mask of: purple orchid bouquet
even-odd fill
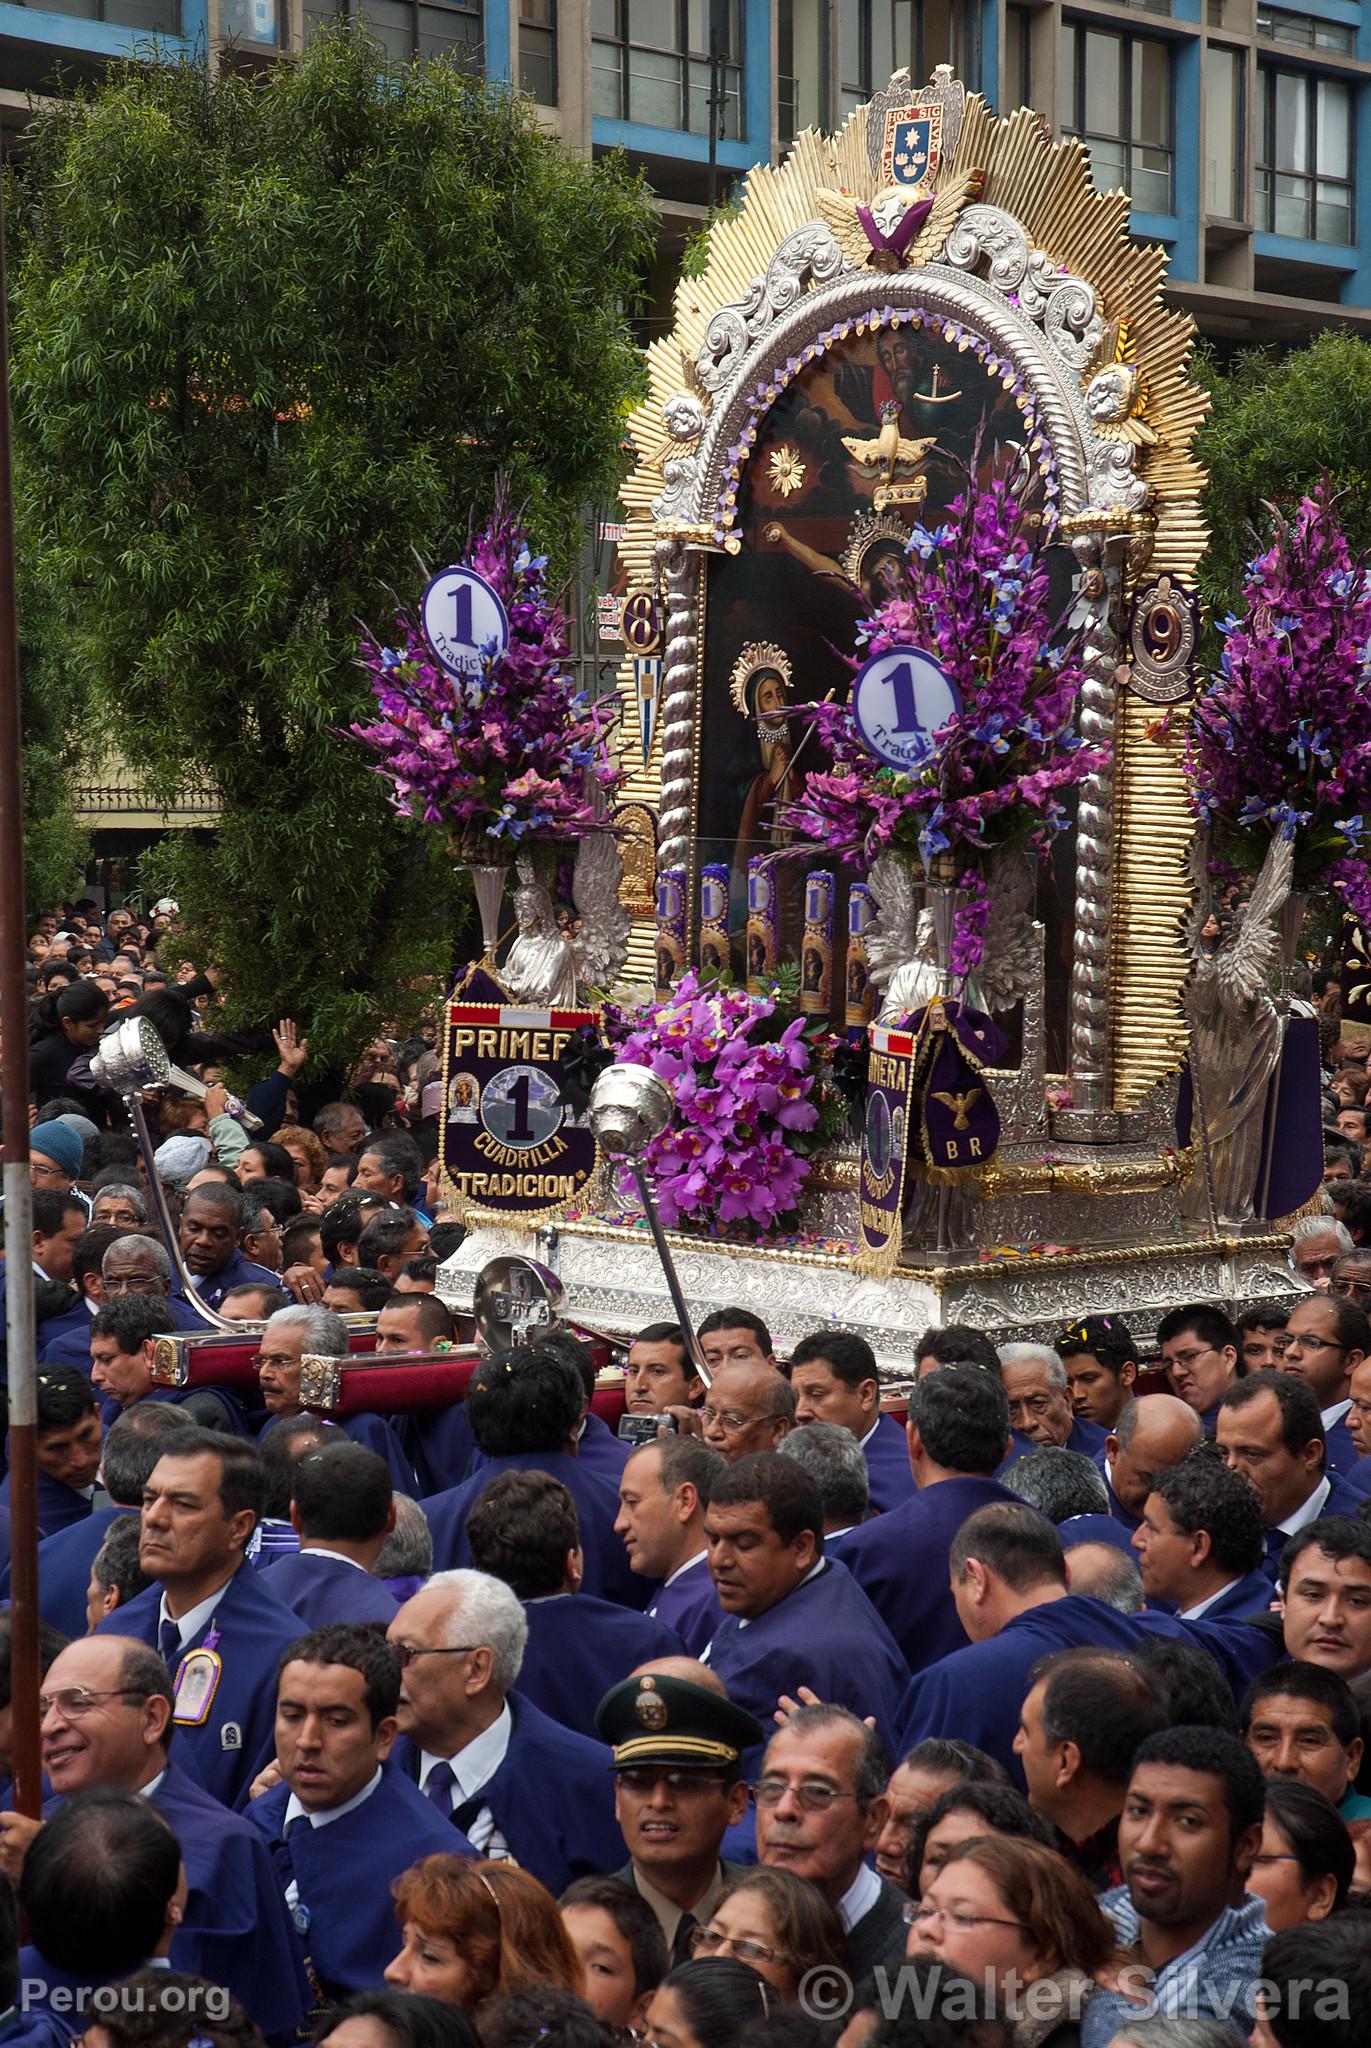
[[[774,1228],[794,1210],[810,1169],[810,1154],[823,1142],[826,1106],[841,1117],[841,1102],[827,1078],[813,1021],[799,1016],[787,1023],[776,998],[703,984],[692,970],[679,979],[668,997],[625,1019],[616,1034],[615,1060],[647,1066],[670,1085],[677,1114],[645,1152],[664,1224],[747,1225],[762,1232]]]
[[[1248,566],[1239,609],[1218,624],[1224,638],[1223,657],[1193,706],[1186,758],[1196,812],[1211,828],[1215,853],[1249,874],[1257,873],[1273,834],[1294,842],[1293,886],[1301,891],[1326,881],[1338,890],[1354,917],[1371,920],[1371,863],[1364,848],[1371,809],[1371,572],[1365,559],[1353,555],[1338,519],[1333,487],[1324,479],[1289,518],[1272,507],[1272,542]]]
[[[908,545],[910,593],[892,599],[859,626],[853,668],[895,647],[916,646],[936,657],[958,694],[963,709],[922,742],[921,758],[907,771],[884,765],[865,747],[848,707],[823,703],[808,711],[833,770],[808,774],[803,796],[781,808],[777,823],[811,845],[868,867],[889,848],[919,855],[926,871],[938,853],[960,860],[1000,849],[1043,848],[1069,821],[1061,793],[1107,764],[1108,749],[1084,745],[1071,724],[1083,676],[1074,642],[1061,643],[1050,607],[1048,566],[1029,535],[1027,515],[1005,479],[982,487],[971,485],[949,505],[946,523],[933,530],[915,525]]]
[[[391,801],[400,815],[443,826],[464,858],[494,860],[500,839],[524,844],[575,841],[600,827],[599,795],[621,779],[607,748],[607,734],[616,713],[613,698],[592,704],[567,669],[568,643],[565,613],[545,592],[546,558],[533,556],[518,518],[502,505],[469,549],[465,563],[493,585],[509,616],[509,644],[503,655],[487,649],[478,672],[455,678],[437,663],[416,621],[404,612],[397,617],[395,646],[368,639],[361,655],[380,714],[374,722],[350,726],[349,734],[375,753],[374,771],[392,783]]]

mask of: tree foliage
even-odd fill
[[[286,1011],[310,1021],[316,1051],[339,1055],[451,960],[455,881],[444,848],[393,817],[360,749],[336,735],[369,701],[355,657],[359,618],[386,630],[397,591],[412,601],[427,563],[453,558],[503,475],[553,563],[572,563],[582,505],[614,488],[623,414],[640,375],[626,321],[651,240],[643,189],[618,162],[589,165],[566,154],[524,103],[439,61],[400,68],[347,28],[319,36],[301,60],[251,78],[191,65],[131,66],[44,112],[14,187],[13,379],[20,466],[19,538],[45,607],[45,652],[87,680],[97,715],[159,794],[199,776],[218,794],[223,821],[212,847],[177,840],[159,878],[177,894],[193,939],[224,964],[231,1014],[258,1022]]]
[[[1226,613],[1239,586],[1244,566],[1257,550],[1254,539],[1270,527],[1265,505],[1273,501],[1289,508],[1326,473],[1340,492],[1339,515],[1355,550],[1371,544],[1371,345],[1345,331],[1328,330],[1308,346],[1281,354],[1268,350],[1245,350],[1225,371],[1204,354],[1197,359],[1197,373],[1211,390],[1212,410],[1197,439],[1197,453],[1211,474],[1204,504],[1212,534],[1200,575],[1205,598],[1216,609]]]

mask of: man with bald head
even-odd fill
[[[57,1655],[43,1681],[41,1736],[43,1767],[54,1796],[45,1806],[45,1818],[66,1800],[89,1789],[114,1787],[140,1793],[158,1810],[180,1843],[188,1887],[186,1909],[171,1950],[170,1967],[203,1975],[232,1989],[267,2035],[292,2034],[312,2005],[293,1929],[266,1850],[251,1825],[215,1800],[169,1759],[173,1705],[172,1678],[158,1652],[134,1638],[104,1633],[75,1640]],[[14,1879],[38,1824],[8,1812],[0,1817],[3,1868]]]
[[[776,1450],[795,1423],[796,1394],[777,1368],[760,1359],[724,1363],[715,1372],[701,1411],[704,1439],[730,1463],[755,1452]]]
[[[1174,1395],[1148,1394],[1127,1405],[1095,1461],[1103,1473],[1110,1496],[1110,1514],[1131,1534],[1137,1530],[1157,1473],[1179,1463],[1196,1446],[1204,1432],[1198,1411]]]

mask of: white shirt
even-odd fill
[[[707,1556],[707,1551],[702,1548],[670,1573],[659,1589],[659,1593],[674,1584],[679,1578],[702,1562]]]
[[[1319,1485],[1304,1504],[1276,1526],[1287,1535],[1294,1536],[1319,1517],[1331,1491],[1331,1484],[1328,1477],[1324,1477]]]
[[[1201,1618],[1213,1605],[1220,1598],[1228,1591],[1231,1586],[1237,1583],[1236,1579],[1227,1582],[1211,1595],[1184,1610],[1178,1611],[1177,1618],[1183,1621],[1192,1621]]]
[[[347,1557],[338,1551],[315,1545],[302,1545],[298,1554],[302,1556],[314,1555],[327,1558],[350,1565],[364,1575],[370,1576],[365,1567],[352,1558]]]
[[[1321,1421],[1326,1432],[1334,1427],[1350,1410],[1351,1402],[1350,1397],[1321,1411]]]
[[[139,1795],[147,1799],[151,1799],[160,1787],[166,1775],[166,1766],[150,1782],[139,1789]]]
[[[444,1759],[424,1750],[420,1755],[419,1788],[426,1791],[430,1774],[439,1763],[449,1763],[456,1781],[452,1801],[453,1811],[475,1797],[503,1765],[512,1734],[512,1713],[507,1702],[494,1722],[452,1757]],[[510,1860],[509,1845],[498,1831],[490,1808],[484,1804],[465,1831],[478,1853],[492,1860]]]
[[[314,1829],[323,1828],[353,1811],[371,1797],[381,1783],[382,1771],[379,1765],[368,1783],[352,1798],[332,1808],[312,1811],[305,1809],[293,1793],[288,1801],[282,1824],[283,1833],[296,1818],[306,1818]],[[298,1886],[293,1877],[284,1894],[287,1904],[293,1908],[298,1902]]]
[[[879,1408],[870,1428],[858,1442],[863,1451],[871,1441],[879,1426],[881,1416]]]
[[[837,1905],[845,1932],[849,1932],[871,1909],[880,1897],[881,1883],[879,1875],[871,1866],[863,1864],[852,1884]]]
[[[179,1632],[179,1641],[181,1648],[201,1630],[210,1620],[227,1586],[221,1586],[176,1621]],[[159,1604],[158,1635],[160,1641],[161,1627],[164,1622],[174,1619],[169,1613],[165,1591]]]

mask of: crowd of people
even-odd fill
[[[944,1325],[918,1343],[896,1412],[863,1338],[828,1327],[779,1353],[753,1309],[719,1308],[697,1330],[708,1386],[676,1324],[650,1324],[626,1347],[624,1436],[601,1415],[603,1352],[561,1326],[479,1359],[459,1400],[330,1421],[301,1400],[304,1360],[348,1355],[350,1312],[375,1314],[377,1352],[431,1374],[460,1341],[436,1271],[462,1236],[436,1181],[432,1048],[384,1045],[319,1101],[300,1085],[306,1042],[288,1019],[253,1043],[214,1035],[214,979],[175,961],[174,905],[146,924],[70,904],[35,932],[31,1251],[38,1290],[42,1820],[0,1809],[0,2041],[192,2048],[314,2040],[338,2048],[599,2048],[633,2039],[671,2048],[1233,2048],[1353,2048],[1371,2017],[1371,1774],[1362,1731],[1371,1688],[1371,1259],[1331,1207],[1296,1227],[1289,1300],[1176,1305],[1145,1358],[1119,1316],[1082,1315],[1041,1344]],[[207,1095],[161,1090],[147,1102],[184,1276],[162,1240],[138,1149],[89,1058],[119,1011],[148,1015]],[[206,1305],[253,1343],[251,1383],[171,1385],[154,1370],[158,1338],[203,1328]],[[0,1614],[0,1770],[8,1769],[12,1691],[8,1622]],[[236,1105],[221,1069],[258,1051],[277,1063]]]

